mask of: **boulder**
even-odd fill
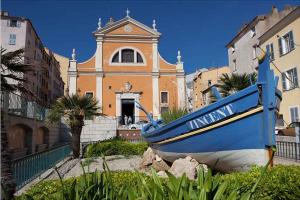
[[[140,167],[141,169],[145,168],[153,163],[154,158],[155,160],[155,155],[153,151],[149,146],[148,149],[144,152],[142,162],[141,160]]]
[[[157,174],[158,176],[164,178],[168,178],[167,173],[164,171],[159,171]]]
[[[189,156],[188,155],[185,159],[180,158],[174,161],[170,169],[168,171],[176,177],[181,177],[184,173],[189,179],[193,180],[196,178],[197,174],[197,170],[200,166],[198,162],[194,159]]]
[[[161,158],[157,155],[155,155],[155,159],[153,161],[152,166],[155,170],[160,171],[166,171],[170,169],[170,166]]]

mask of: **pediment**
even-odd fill
[[[115,22],[112,24],[108,26],[106,26],[95,32],[93,33],[96,35],[133,35],[150,36],[156,37],[160,36],[160,33],[145,25],[129,17],[127,17],[123,19]]]

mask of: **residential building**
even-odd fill
[[[255,17],[248,23],[242,26],[239,32],[234,37],[226,46],[228,53],[228,61],[231,72],[236,73],[251,73],[255,71],[258,66],[257,53],[257,44],[259,43],[259,39],[262,35],[279,21],[286,16],[295,9],[295,7],[287,6],[280,12],[276,7],[272,7],[272,11],[265,15],[260,15]]]
[[[193,80],[194,92],[194,108],[192,109],[196,110],[211,103],[212,102],[211,95],[211,87],[216,86],[214,87],[218,87],[219,82],[222,75],[222,74],[226,74],[230,73],[230,68],[227,66],[222,66],[220,67],[210,67],[209,69],[203,68],[204,69],[198,71]]]
[[[189,112],[193,111],[194,97],[194,89],[193,85],[194,81],[193,82],[194,77],[197,72],[196,72],[186,75],[186,98],[187,102],[186,107]]]
[[[152,113],[155,118],[159,118],[162,113],[173,107],[185,107],[186,103],[185,97],[185,76],[180,53],[178,50],[177,63],[172,64],[163,59],[158,50],[158,44],[161,34],[157,31],[155,19],[151,28],[134,19],[129,16],[128,10],[126,17],[115,22],[111,17],[104,27],[99,19],[98,29],[93,33],[96,39],[97,48],[95,54],[88,60],[77,64],[74,50],[70,61],[69,74],[69,94],[91,95],[97,99],[101,108],[101,112],[107,116],[113,117],[117,117],[119,124],[126,124],[126,118],[131,118],[131,123],[135,123],[142,119],[146,118],[144,113],[137,108],[135,102],[138,102],[144,106],[147,111]]]
[[[59,62],[60,68],[60,74],[62,79],[64,83],[64,95],[67,95],[68,93],[67,89],[68,87],[68,74],[69,62],[69,58],[66,57],[61,55],[54,52],[52,52],[52,53],[57,61]]]
[[[5,52],[10,52],[24,48],[24,63],[32,66],[32,71],[19,75],[28,80],[24,85],[25,91],[16,91],[15,94],[11,93],[2,93],[1,96],[3,99],[1,110],[3,110],[4,126],[7,131],[8,141],[8,147],[12,153],[13,158],[18,158],[33,153],[42,151],[58,144],[61,140],[60,124],[49,125],[45,123],[46,109],[59,97],[63,95],[64,84],[60,76],[60,66],[58,62],[50,51],[46,51],[42,42],[30,20],[23,17],[10,16],[8,12],[1,11],[1,47],[7,50]],[[12,80],[8,80],[9,83],[13,83]]]
[[[278,88],[282,91],[282,101],[280,107],[280,118],[283,118],[287,125],[293,122],[300,122],[300,90],[299,86],[300,84],[299,80],[300,68],[300,8],[299,6],[291,12],[272,27],[261,36],[259,37],[260,45],[269,54],[271,59],[270,66],[273,68],[274,72],[279,78]]]
[[[27,81],[24,86],[27,90],[27,92],[22,94],[23,97],[33,100],[39,103],[40,105],[48,107],[52,104],[55,99],[63,94],[61,91],[63,91],[63,83],[60,77],[59,66],[58,62],[55,60],[54,56],[49,54],[45,51],[44,46],[35,29],[30,20],[26,18],[22,17],[10,16],[8,12],[1,11],[1,42],[2,48],[6,49],[6,53],[20,49],[24,49],[24,63],[32,65],[33,71],[23,74]],[[51,81],[56,79],[56,81]]]

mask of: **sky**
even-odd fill
[[[172,63],[176,62],[177,51],[180,50],[186,73],[191,73],[197,69],[228,65],[228,59],[227,50],[225,46],[236,34],[242,25],[250,21],[257,15],[265,14],[271,11],[272,4],[280,10],[287,4],[292,5],[300,5],[300,0],[272,0],[233,1],[229,0],[217,1],[212,0],[186,1],[144,1],[146,0],[134,1],[68,0],[2,0],[2,10],[9,11],[10,15],[15,16],[22,16],[30,19],[43,43],[47,47],[57,53],[67,57],[71,57],[72,49],[76,48],[76,57],[79,62],[87,60],[95,53],[96,45],[95,39],[91,33],[97,29],[98,18],[102,18],[102,22],[106,23],[111,16],[116,20],[123,19],[126,15],[126,9],[129,8],[131,17],[152,28],[152,20],[156,19],[157,29],[162,35],[160,39],[158,48],[160,53],[168,62]]]

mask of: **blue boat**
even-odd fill
[[[258,78],[256,83],[226,98],[222,98],[215,88],[213,92],[218,101],[194,112],[188,114],[168,124],[163,124],[163,120],[154,120],[150,114],[140,105],[136,106],[147,113],[150,122],[141,131],[143,137],[150,145],[154,152],[165,160],[172,162],[177,159],[189,156],[216,169],[224,171],[236,171],[247,170],[253,165],[263,166],[270,160],[270,149],[276,145],[275,140],[275,130],[276,112],[278,111],[281,98],[281,92],[277,89],[278,77],[274,77],[274,72],[270,69],[268,60],[263,58],[259,66],[258,73]]]

